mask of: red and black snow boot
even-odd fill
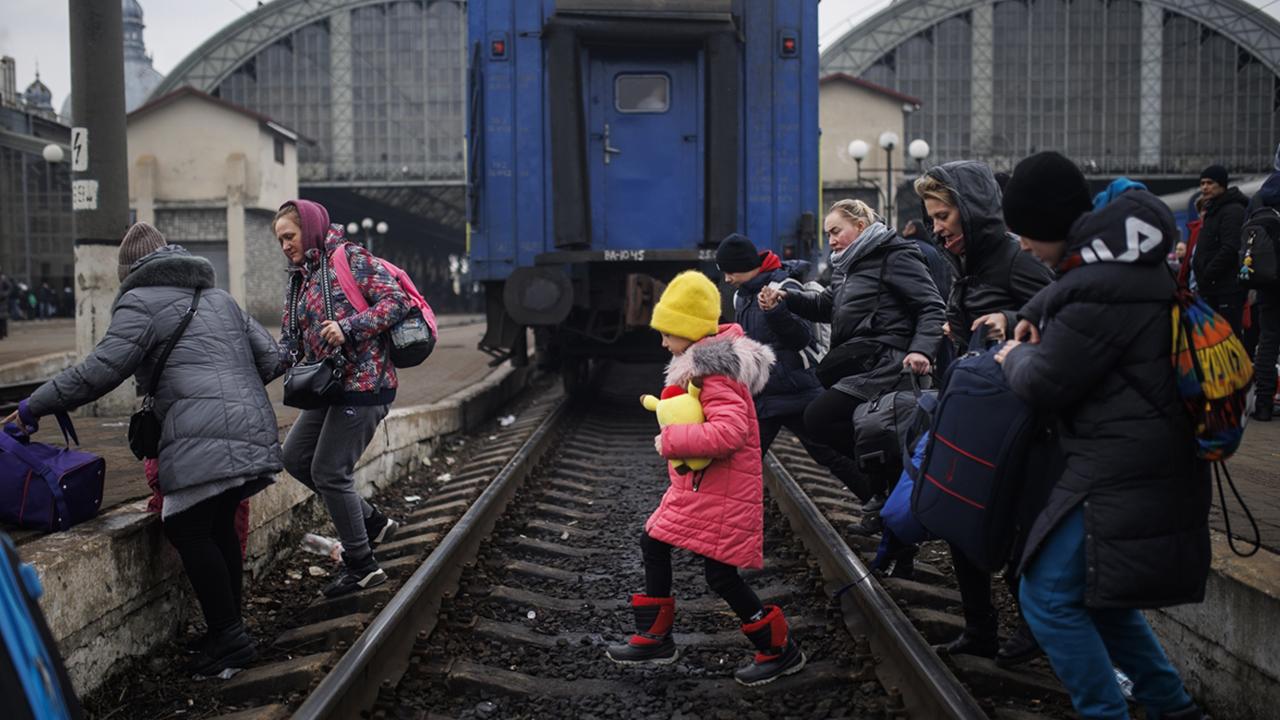
[[[671,636],[674,617],[674,597],[653,597],[636,593],[631,599],[636,622],[637,631],[625,644],[609,646],[606,651],[609,658],[620,664],[668,664],[676,661],[680,653]]]
[[[742,625],[742,631],[757,649],[753,662],[735,672],[735,681],[747,686],[757,686],[769,683],[780,677],[798,672],[805,666],[806,657],[790,634],[787,622],[780,608],[775,605],[769,605],[763,618],[758,621]]]

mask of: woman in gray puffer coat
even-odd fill
[[[177,549],[201,607],[209,633],[192,647],[201,650],[188,668],[196,675],[211,676],[244,666],[257,655],[240,617],[242,557],[233,519],[239,501],[266,487],[283,467],[275,414],[263,385],[281,374],[281,355],[277,344],[268,332],[241,309],[228,293],[215,287],[214,269],[207,260],[189,255],[182,247],[169,245],[155,228],[140,222],[129,229],[120,247],[121,286],[106,335],[81,363],[60,373],[21,403],[17,414],[28,431],[34,431],[38,417],[73,409],[96,400],[134,376],[140,388],[150,383],[153,367],[200,290],[196,311],[165,364],[153,398],[162,429],[159,445],[159,483],[164,496],[162,514],[164,532]]]

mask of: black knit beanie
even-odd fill
[[[722,240],[716,251],[716,262],[720,272],[731,273],[749,272],[762,266],[758,251],[752,242],[746,236],[734,233]]]
[[[1045,241],[1065,241],[1074,221],[1093,207],[1087,183],[1081,171],[1071,160],[1056,152],[1046,151],[1027,157],[1018,163],[1004,190],[1002,203],[1006,225],[1014,233],[1034,240]]]
[[[1228,171],[1222,165],[1214,164],[1204,169],[1200,175],[1200,179],[1210,179],[1224,188],[1228,187],[1229,179]]]

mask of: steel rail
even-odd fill
[[[903,697],[911,716],[926,718],[956,718],[962,720],[986,720],[987,715],[960,681],[942,661],[910,622],[888,593],[873,579],[870,572],[778,459],[770,452],[765,461],[765,478],[775,500],[807,548],[817,557],[825,575],[842,589],[842,602],[853,602],[870,625],[868,634],[873,649],[890,666],[877,665],[877,673],[882,677],[900,678],[905,686]]]
[[[420,632],[429,632],[435,627],[442,599],[457,583],[465,564],[473,560],[481,543],[490,533],[518,489],[552,443],[556,430],[567,413],[568,401],[566,397],[558,403],[408,580],[292,716],[304,720],[347,720],[357,718],[374,704],[380,687],[386,681],[397,682],[409,664],[414,641]]]

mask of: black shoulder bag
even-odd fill
[[[292,282],[289,303],[291,356],[294,362],[285,374],[283,404],[305,410],[327,407],[339,401],[343,393],[341,360],[339,353],[333,352],[312,362],[299,362],[302,339],[297,320],[297,306],[303,281],[300,277]],[[334,320],[332,292],[329,277],[329,265],[327,255],[322,255],[319,281],[327,320]]]
[[[161,433],[161,422],[154,409],[158,385],[169,356],[189,325],[195,313],[201,294],[201,288],[195,288],[190,305],[173,334],[169,338],[154,368],[140,409],[131,416],[128,432],[129,447],[137,459],[158,458]]]

